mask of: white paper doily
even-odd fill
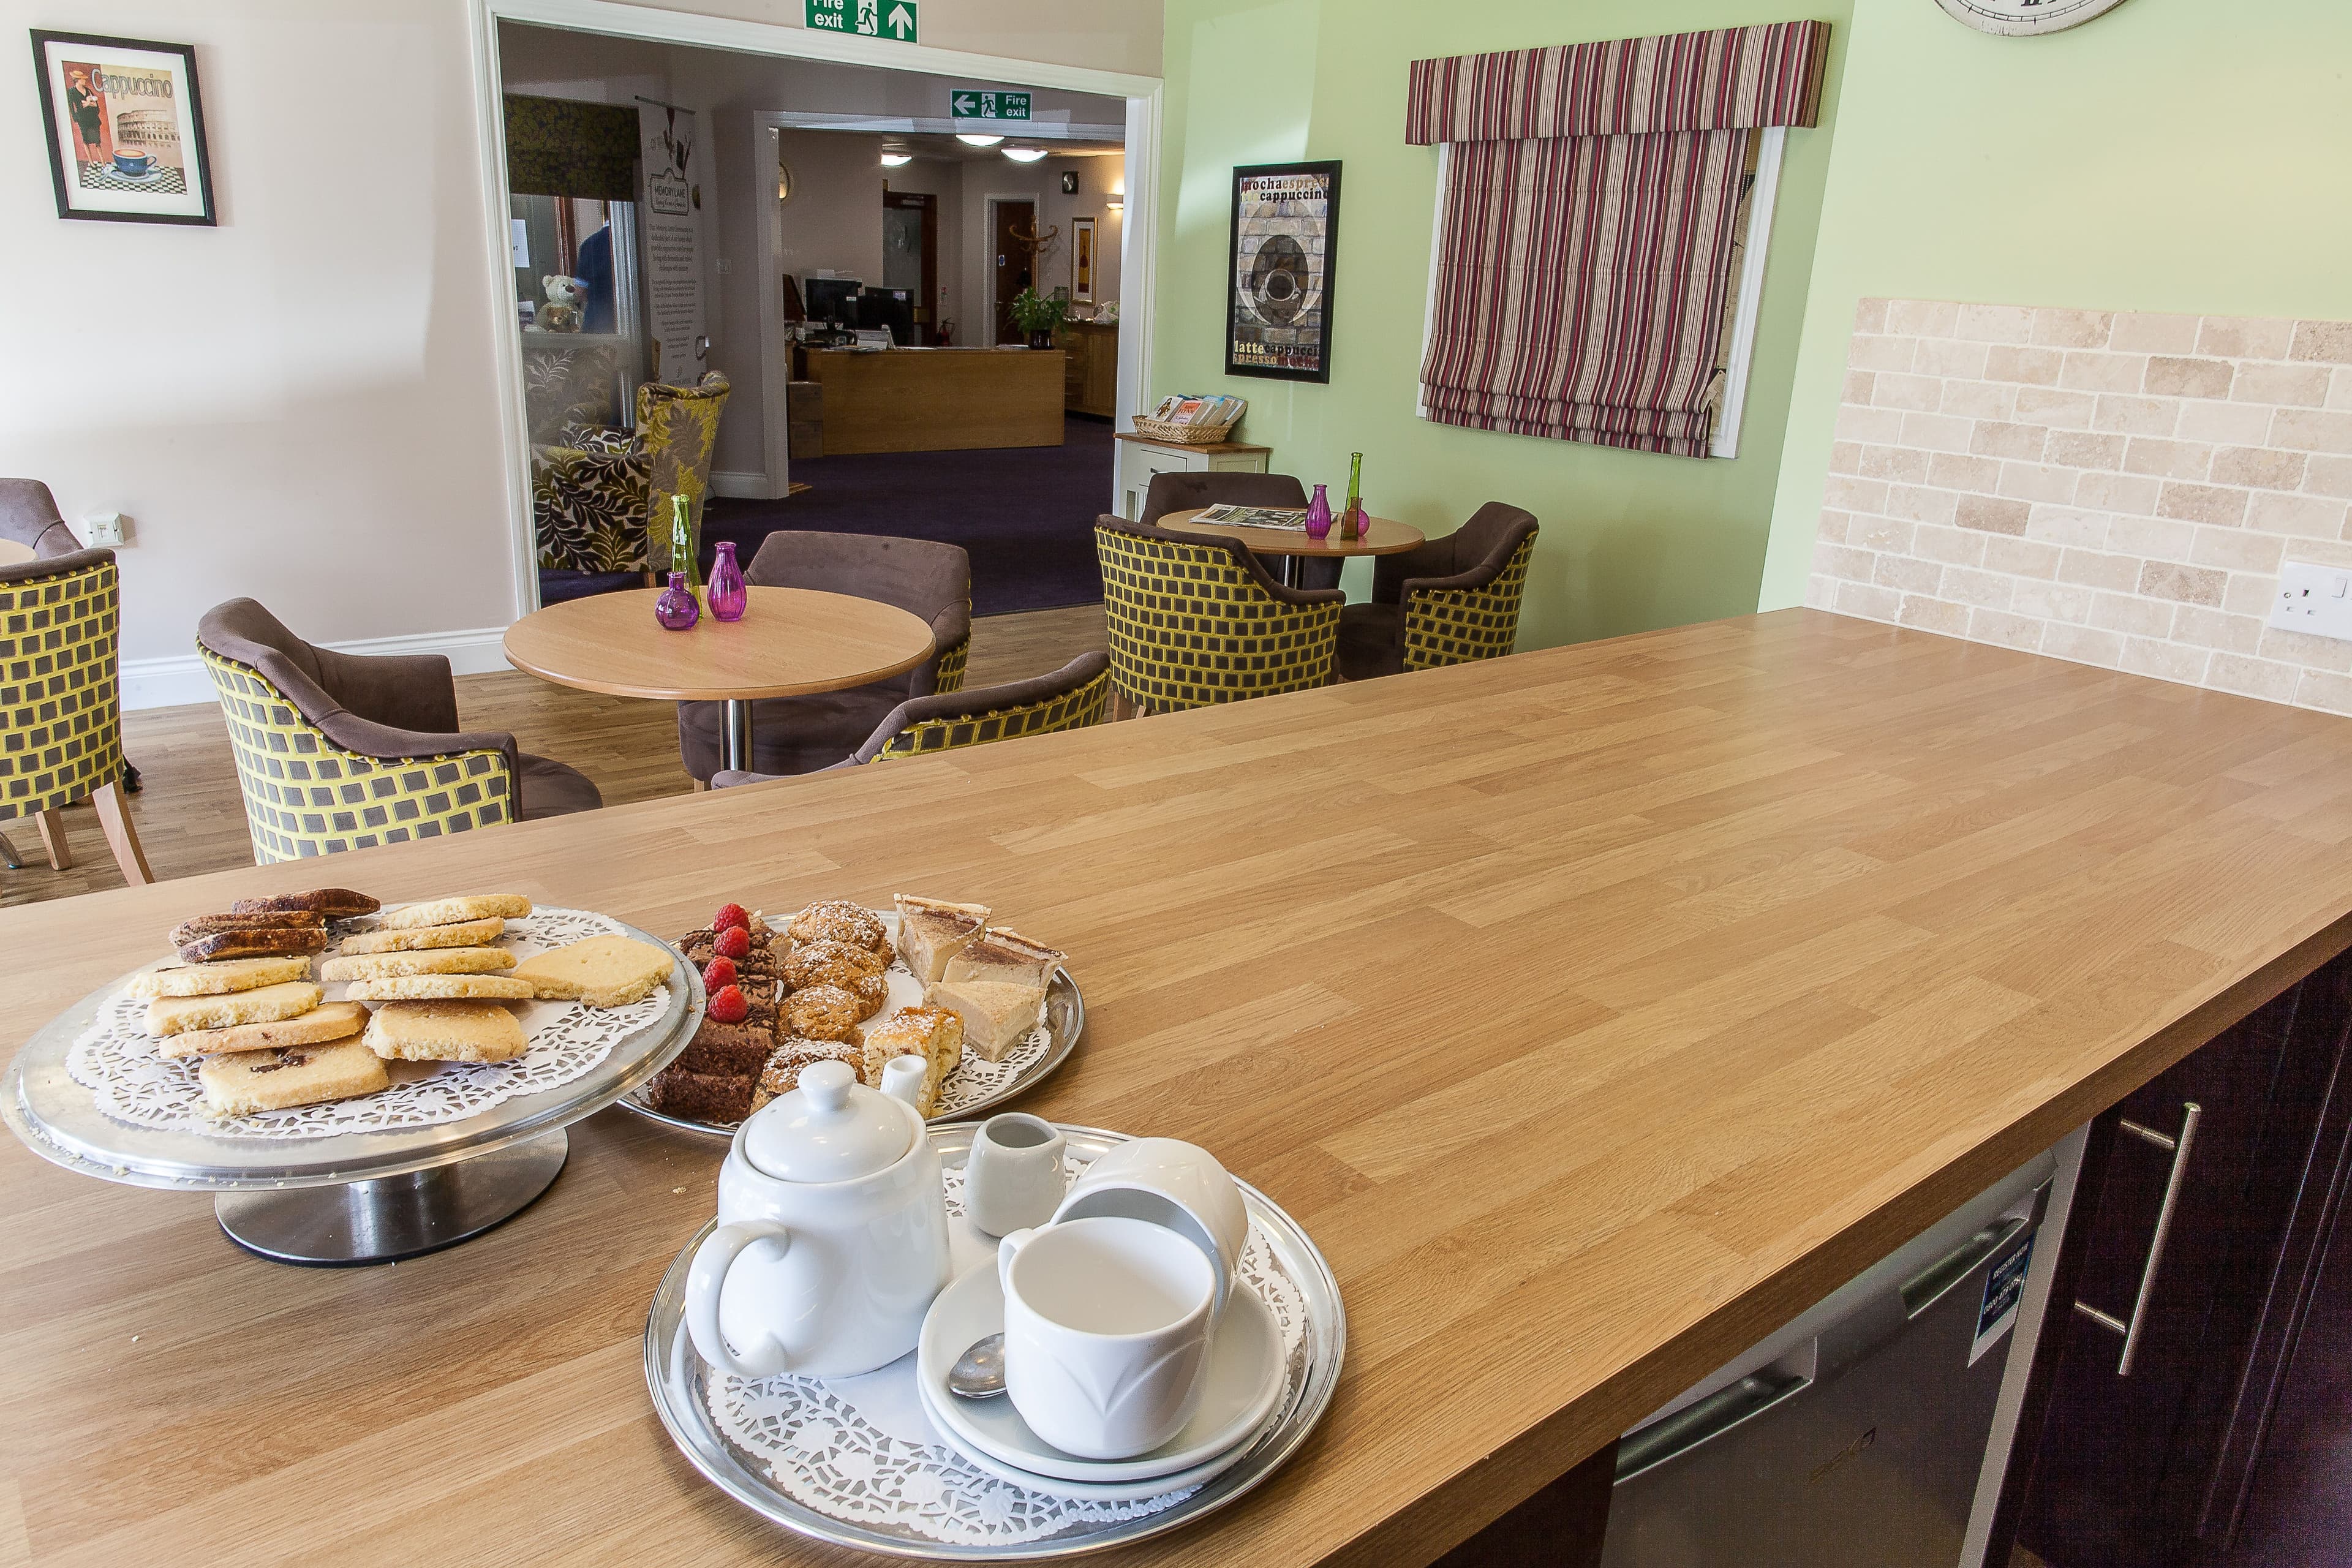
[[[205,1114],[198,1058],[163,1059],[143,1027],[146,1001],[119,993],[101,1005],[97,1021],[71,1047],[66,1063],[72,1079],[90,1089],[103,1112],[134,1125],[227,1137],[299,1138],[406,1129],[462,1120],[514,1096],[558,1087],[593,1069],[619,1040],[660,1020],[670,1004],[666,984],[639,1003],[603,1011],[571,1003],[533,1001],[511,1004],[530,1044],[523,1055],[501,1064],[387,1064],[394,1083],[374,1095],[248,1116],[215,1120]],[[623,929],[618,921],[593,911],[549,908],[511,921],[494,945],[512,950],[520,962],[545,950]],[[344,931],[373,929],[373,919],[341,922]],[[323,985],[326,1000],[339,1000],[346,984]]]
[[[886,1369],[836,1384],[784,1376],[753,1382],[709,1370],[704,1394],[717,1431],[754,1459],[788,1498],[819,1513],[887,1532],[957,1545],[1005,1547],[1045,1541],[1077,1526],[1117,1522],[1159,1512],[1192,1496],[1192,1489],[1131,1502],[1111,1503],[1070,1500],[1018,1487],[971,1466],[943,1440],[911,1441],[895,1413],[916,1399],[912,1353]],[[1305,1299],[1254,1227],[1243,1260],[1242,1279],[1273,1312],[1283,1336],[1286,1382],[1294,1387],[1305,1371]],[[969,1266],[965,1247],[978,1243],[961,1220],[963,1172],[960,1165],[945,1171],[947,1202],[958,1244],[957,1273]],[[1288,1390],[1250,1443],[1279,1421],[1291,1398]],[[894,1432],[868,1418],[860,1405],[870,1402]]]

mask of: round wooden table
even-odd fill
[[[1397,521],[1367,515],[1368,529],[1363,537],[1352,541],[1341,539],[1336,517],[1330,532],[1321,541],[1313,540],[1304,531],[1196,521],[1203,508],[1164,514],[1155,525],[1177,532],[1230,537],[1243,543],[1255,555],[1277,557],[1280,562],[1279,580],[1287,585],[1297,585],[1300,561],[1393,554],[1410,551],[1425,542],[1423,532]]]
[[[752,586],[745,616],[731,624],[705,612],[696,626],[681,633],[662,628],[653,612],[660,589],[644,589],[600,595],[541,608],[509,626],[503,647],[509,663],[551,682],[588,691],[677,702],[708,700],[723,702],[722,760],[727,770],[751,766],[751,706],[756,700],[809,695],[857,687],[904,672],[930,656],[934,643],[929,626],[911,613],[877,601],[814,590]]]

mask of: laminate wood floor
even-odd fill
[[[522,750],[560,759],[587,773],[611,805],[687,793],[692,783],[680,765],[671,705],[574,691],[514,670],[457,678],[461,720],[467,729],[513,731]],[[124,716],[125,752],[142,772],[143,789],[130,799],[133,822],[158,880],[250,865],[251,846],[224,723],[215,704],[207,703],[130,712]],[[1105,647],[1104,609],[1098,604],[977,619],[967,685],[992,684],[1050,672],[1078,654]],[[63,812],[72,865],[64,872],[49,870],[31,821],[0,822],[26,867],[0,870],[0,907],[37,902],[123,885],[91,806],[85,802]]]

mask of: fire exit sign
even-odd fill
[[[959,120],[1030,121],[1032,94],[1025,91],[958,89],[951,92],[950,103],[951,118]]]
[[[805,0],[804,23],[809,28],[886,38],[907,43],[918,42],[919,7],[919,0]]]

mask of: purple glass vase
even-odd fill
[[[1313,494],[1305,517],[1306,531],[1309,538],[1318,542],[1324,541],[1329,535],[1333,520],[1327,496],[1325,485],[1318,483],[1314,488]]]
[[[700,608],[693,593],[688,585],[686,574],[680,570],[669,574],[668,585],[657,599],[655,608],[656,618],[660,625],[668,630],[683,630],[692,628],[699,619]]]
[[[719,542],[716,546],[716,560],[707,585],[707,592],[711,613],[718,620],[730,623],[740,619],[748,606],[748,588],[736,557],[736,544],[731,542]]]

